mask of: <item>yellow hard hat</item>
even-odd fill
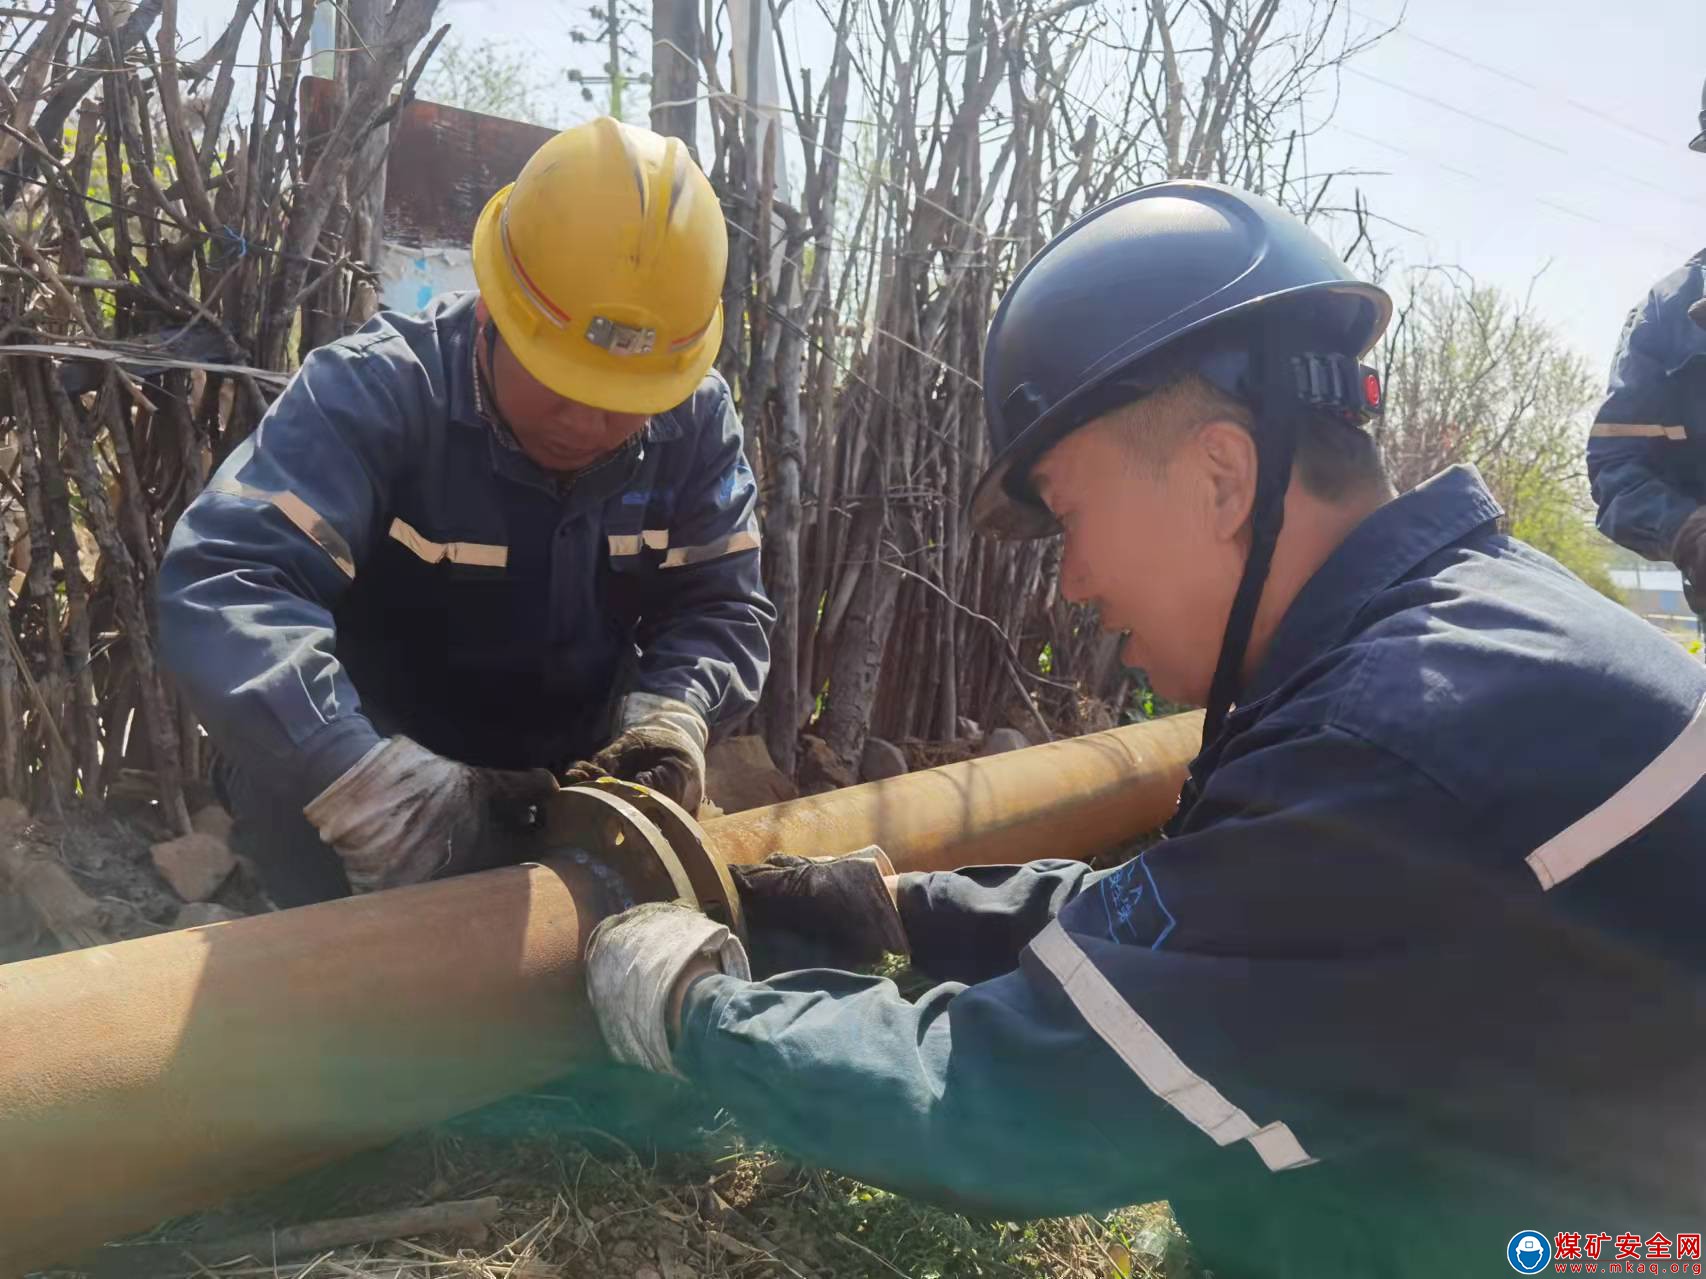
[[[720,346],[723,328],[721,297],[727,258],[727,234],[717,196],[681,141],[604,117],[559,133],[533,154],[516,181],[490,198],[476,226],[472,252],[475,281],[503,339],[531,375],[562,396],[605,410],[639,414],[661,413],[687,400],[710,367]]]

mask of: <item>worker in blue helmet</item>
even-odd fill
[[[993,459],[972,500],[972,523],[993,537],[1063,536],[1061,589],[1127,636],[1122,655],[1168,697],[1207,705],[1206,737],[1164,841],[1111,871],[1058,860],[896,876],[876,850],[825,861],[783,856],[739,875],[758,957],[778,930],[817,939],[828,967],[774,973],[712,921],[681,905],[653,904],[602,923],[589,945],[588,992],[617,1059],[685,1077],[732,1110],[751,1134],[799,1158],[979,1215],[1013,1219],[1168,1199],[1207,1268],[1231,1276],[1492,1273],[1519,1231],[1652,1231],[1706,1216],[1706,1133],[1692,1121],[1706,1092],[1705,931],[1706,671],[1635,617],[1501,530],[1501,511],[1472,468],[1452,468],[1400,497],[1390,490],[1371,431],[1380,406],[1379,380],[1359,362],[1386,324],[1390,305],[1296,220],[1263,198],[1209,183],[1169,181],[1092,210],[1042,250],[1007,292],[989,331],[982,369]],[[895,949],[941,983],[911,1002],[888,980],[851,971]]]
[[[1613,361],[1608,394],[1597,413],[1587,446],[1587,462],[1601,530],[1615,541],[1649,559],[1673,562],[1682,573],[1687,600],[1696,613],[1706,615],[1706,253],[1705,249],[1659,281],[1626,320]],[[1703,88],[1700,132],[1689,145],[1695,152],[1706,152],[1706,92]]]

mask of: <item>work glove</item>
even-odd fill
[[[883,879],[896,873],[886,854],[874,845],[844,856],[814,859],[775,853],[758,865],[729,867],[741,900],[752,948],[753,967],[762,977],[813,966],[850,970],[879,962],[889,953],[910,957],[910,948],[896,904]]]
[[[680,901],[646,903],[600,922],[589,939],[584,958],[589,999],[612,1058],[658,1073],[681,1075],[674,1067],[671,1044],[677,989],[685,977],[720,972],[746,980],[751,977],[746,951],[731,931]]]
[[[378,745],[305,807],[304,815],[341,858],[352,888],[358,893],[406,885],[515,863],[525,854],[521,837],[533,824],[536,806],[559,787],[548,769],[500,770],[465,765],[435,754],[406,737],[393,737]]]
[[[1706,593],[1706,505],[1701,505],[1685,520],[1672,547],[1671,558],[1687,580],[1696,590]]]
[[[1691,304],[1687,312],[1691,320],[1700,328],[1706,329],[1706,297]]]
[[[623,698],[620,735],[589,760],[578,763],[561,775],[563,785],[589,784],[607,775],[636,783],[671,798],[690,814],[696,812],[703,796],[705,775],[705,748],[708,732],[704,719],[688,703],[651,694],[636,693]]]

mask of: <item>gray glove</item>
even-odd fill
[[[342,859],[351,885],[358,893],[416,883],[515,863],[525,855],[521,837],[532,823],[534,807],[559,787],[549,770],[496,770],[467,765],[441,757],[405,737],[393,737],[373,749],[304,808],[304,815]]]
[[[699,966],[747,980],[751,976],[745,949],[727,928],[707,918],[695,908],[679,902],[651,902],[606,919],[597,926],[587,944],[585,963],[589,998],[610,1053],[616,1060],[655,1072],[676,1074],[670,1044],[670,1017],[677,984],[690,969]]]
[[[633,693],[623,698],[619,736],[590,760],[580,762],[562,774],[563,785],[587,784],[607,775],[634,782],[669,797],[691,814],[696,812],[703,796],[705,775],[704,753],[708,732],[704,719],[687,703],[653,694]]]

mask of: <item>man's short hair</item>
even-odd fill
[[[1207,422],[1227,419],[1254,435],[1256,416],[1250,404],[1228,395],[1199,374],[1185,371],[1168,379],[1161,388],[1112,412],[1103,422],[1147,464],[1163,468],[1185,438]],[[1371,435],[1318,413],[1304,416],[1295,446],[1293,472],[1308,493],[1323,501],[1338,501],[1362,492],[1390,488],[1379,449]]]

